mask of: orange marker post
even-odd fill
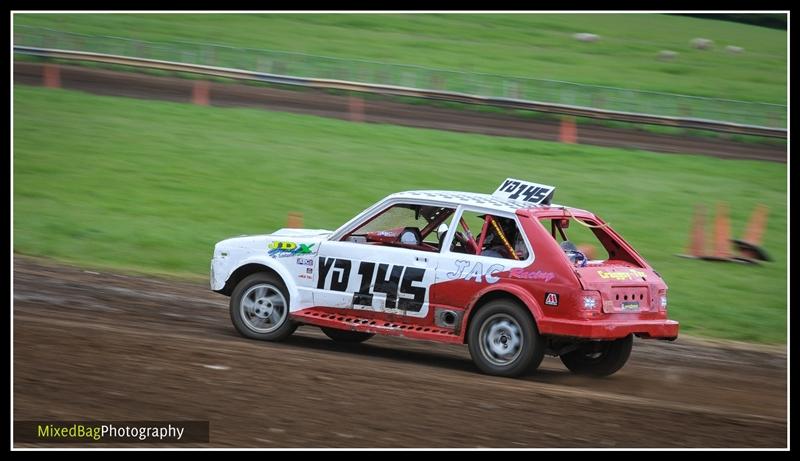
[[[760,245],[766,225],[768,211],[768,207],[763,204],[759,204],[754,211],[749,222],[744,238],[742,240],[753,245]]]
[[[678,256],[690,258],[701,258],[705,257],[705,222],[706,208],[701,204],[697,204],[694,215],[690,232],[690,238],[686,253]]]
[[[303,228],[303,214],[298,212],[289,212],[287,220],[287,228]]]
[[[193,84],[192,101],[194,104],[207,106],[210,102],[210,87],[209,82],[200,80],[198,80]]]
[[[732,256],[732,253],[730,245],[730,225],[728,217],[728,211],[727,204],[723,202],[719,202],[717,208],[717,215],[715,221],[714,259],[725,260],[730,260]]]
[[[755,260],[770,261],[772,260],[761,245],[762,238],[766,227],[768,208],[765,204],[759,204],[754,210],[744,235],[743,239],[734,239],[733,242],[743,258],[749,262],[755,262]]]
[[[43,83],[45,87],[50,88],[61,88],[60,77],[60,69],[58,65],[54,64],[43,64]]]
[[[573,144],[577,143],[577,129],[576,125],[575,118],[570,116],[563,116],[561,119],[559,134],[559,141],[563,143]]]
[[[354,122],[364,122],[364,100],[360,97],[354,96],[350,96],[348,100],[348,104],[349,116],[350,120]]]

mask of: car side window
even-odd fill
[[[376,245],[395,246],[405,247],[425,251],[439,251],[444,235],[437,232],[438,228],[455,212],[455,208],[413,204],[396,204],[379,212],[366,222],[345,236],[344,240],[356,243]]]
[[[524,260],[529,257],[529,249],[515,219],[488,214],[469,211],[464,211],[458,224],[457,230],[453,238],[450,249],[451,252],[471,254],[496,258]]]

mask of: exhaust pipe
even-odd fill
[[[435,311],[435,325],[442,328],[454,329],[457,334],[461,323],[463,312],[450,309],[436,308]]]

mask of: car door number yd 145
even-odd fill
[[[423,281],[427,269],[415,267],[361,261],[356,269],[358,277],[354,277],[352,287],[350,275],[353,269],[353,262],[347,259],[319,257],[319,275],[317,288],[335,291],[353,293],[353,306],[363,306],[372,307],[374,295],[379,292],[385,294],[385,309],[399,309],[404,311],[419,312],[422,308],[426,295],[427,287],[419,286]]]

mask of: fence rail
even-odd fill
[[[272,83],[451,101],[584,117],[770,137],[786,138],[786,106],[781,105],[695,97],[582,85],[565,82],[552,82],[559,102],[551,102],[548,98],[530,99],[522,97],[531,94],[531,89],[520,82],[551,82],[540,80],[504,78],[501,85],[503,95],[497,95],[497,85],[476,85],[476,78],[487,77],[485,83],[497,76],[428,69],[412,66],[394,66],[416,70],[405,74],[390,68],[375,70],[369,67],[376,63],[365,61],[352,61],[327,58],[337,62],[362,63],[371,71],[382,72],[383,80],[392,80],[398,84],[365,82],[357,80],[369,80],[369,72],[351,66],[345,74],[340,65],[330,66],[328,74],[347,78],[311,77],[303,75],[320,74],[320,57],[283,52],[292,60],[262,60],[259,67],[273,71],[251,70],[236,67],[238,61],[231,56],[241,56],[237,66],[246,67],[252,56],[259,51],[209,45],[205,45],[206,54],[183,52],[182,58],[174,62],[176,48],[169,46],[154,47],[154,43],[108,37],[84,36],[53,31],[58,39],[49,39],[44,35],[21,34],[23,42],[37,41],[81,48],[103,49],[99,51],[86,51],[14,44],[15,53],[61,59],[68,59],[182,72]],[[564,85],[607,90],[611,92],[626,91],[638,95],[637,104],[625,103],[613,98],[604,99],[592,92],[594,103],[605,101],[605,107],[585,101],[586,93],[566,91]],[[670,96],[681,115],[667,115],[663,105],[647,105],[642,95]],[[298,56],[307,58],[312,65],[304,70],[297,66]],[[427,71],[432,88],[425,90],[420,79]],[[750,121],[761,118],[764,124],[737,122],[729,119],[743,120],[749,114]],[[235,67],[203,64],[197,62],[224,62]],[[692,106],[673,101],[681,97],[690,99]],[[731,107],[711,109],[714,104],[727,104]],[[709,114],[706,118],[693,115],[697,113]],[[130,54],[142,54],[150,57],[129,56]],[[732,110],[735,105],[741,106],[739,110]],[[714,117],[714,113],[728,117]],[[15,31],[15,41],[20,34]]]

